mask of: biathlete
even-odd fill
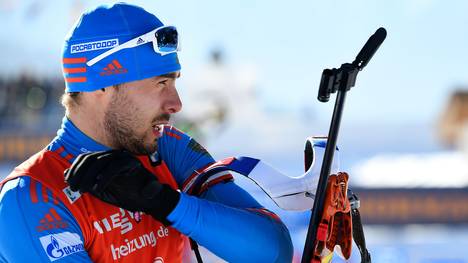
[[[288,230],[277,216],[260,205],[251,195],[234,183],[231,173],[221,172],[200,181],[199,174],[214,161],[210,154],[192,138],[168,124],[171,115],[180,111],[182,106],[175,84],[181,69],[177,55],[179,50],[178,33],[175,27],[164,25],[156,16],[137,6],[120,3],[108,6],[101,6],[83,14],[67,36],[63,50],[63,71],[66,87],[62,100],[65,110],[65,116],[56,136],[48,146],[14,169],[0,185],[0,262],[152,262],[165,263],[185,261],[184,256],[189,237],[228,262],[291,262],[293,248]]]

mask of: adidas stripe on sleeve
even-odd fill
[[[29,177],[25,176],[9,181],[3,185],[0,194],[0,262],[68,262],[72,261],[79,262],[91,262],[84,248],[84,240],[79,227],[76,221],[64,205],[44,186]]]

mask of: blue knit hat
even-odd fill
[[[63,70],[66,86],[66,92],[94,91],[109,86],[144,79],[181,70],[176,52],[162,56],[154,51],[151,43],[144,44],[133,48],[123,49],[103,59],[91,66],[87,66],[86,62],[114,47],[163,25],[157,17],[140,7],[124,3],[119,3],[109,6],[100,6],[95,9],[83,14],[66,38],[63,53]]]

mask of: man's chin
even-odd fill
[[[134,145],[132,146],[124,147],[124,149],[135,155],[151,155],[153,154],[158,150],[157,143],[151,143],[153,144],[141,145],[137,145],[139,146]]]
[[[155,141],[149,144],[144,147],[145,148],[145,152],[147,152],[144,154],[150,155],[155,153],[158,149],[157,138]]]

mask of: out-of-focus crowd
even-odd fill
[[[63,80],[59,79],[41,79],[24,74],[17,77],[11,78],[0,78],[0,135],[21,133],[32,134],[40,133],[42,134],[56,131],[56,126],[50,127],[49,123],[57,123],[57,119],[63,114],[63,109],[58,102],[64,88]]]
[[[0,77],[0,162],[14,160],[23,160],[36,152],[46,145],[55,134],[55,132],[60,124],[60,120],[63,115],[63,109],[60,104],[59,100],[64,88],[64,84],[62,79],[42,79],[25,74],[19,76],[10,78]]]

